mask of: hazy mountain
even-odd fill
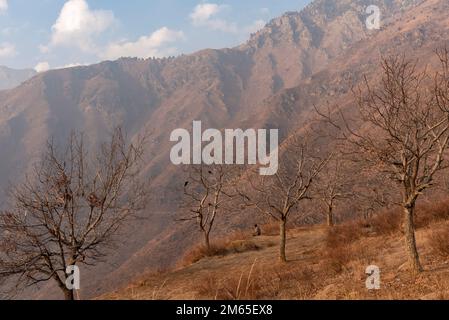
[[[176,216],[180,169],[169,164],[170,132],[177,128],[191,128],[192,120],[202,120],[205,126],[216,128],[280,128],[283,137],[307,124],[314,103],[321,104],[330,100],[346,105],[351,81],[356,81],[365,73],[376,73],[380,55],[398,51],[406,51],[418,57],[430,57],[433,49],[448,42],[449,17],[446,13],[449,7],[447,0],[424,0],[420,1],[386,0],[381,1],[365,0],[317,0],[300,12],[291,12],[273,20],[257,33],[253,34],[248,42],[232,49],[208,50],[169,59],[122,59],[90,66],[51,71],[38,75],[15,89],[0,93],[0,185],[5,186],[8,181],[18,179],[31,165],[50,136],[62,137],[73,129],[83,130],[91,140],[99,139],[115,125],[122,124],[131,136],[149,128],[153,134],[148,150],[148,160],[145,173],[153,179],[153,208],[147,213],[148,219],[128,226],[129,236],[106,264],[85,272],[82,280],[89,284],[83,294],[94,295],[123,283],[144,270],[173,264],[183,249],[190,245],[195,238],[195,233],[184,231],[189,227],[172,222]],[[376,3],[382,11],[382,30],[369,31],[365,26],[366,7]],[[226,217],[227,228],[251,221],[251,217]]]
[[[12,69],[4,66],[0,66],[0,90],[5,90],[13,88],[19,85],[25,81],[36,75],[36,71],[32,69],[18,70]]]

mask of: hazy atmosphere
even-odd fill
[[[449,2],[445,0],[275,0],[224,1],[0,0],[0,300],[106,300],[117,307],[116,301],[135,300],[172,315],[205,317],[279,315],[300,307],[299,302],[331,300],[449,300]]]
[[[218,48],[235,46],[246,40],[250,34],[261,28],[271,19],[287,11],[297,11],[310,1],[293,0],[273,1],[252,0],[248,1],[225,1],[212,3],[195,1],[158,1],[135,0],[131,4],[119,1],[95,0],[97,1],[77,0],[68,1],[60,0],[28,1],[24,0],[1,0],[0,5],[0,64],[19,69],[31,68],[38,71],[82,64],[90,64],[105,60],[114,60],[124,56],[144,58],[159,57],[189,53],[206,48]]]

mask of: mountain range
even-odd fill
[[[243,44],[234,48],[215,50],[207,49],[193,54],[161,59],[122,59],[86,66],[50,71],[38,74],[17,87],[0,93],[0,186],[6,188],[10,181],[16,181],[32,166],[49,137],[63,138],[75,129],[85,132],[86,137],[94,141],[101,139],[116,125],[122,125],[131,137],[147,131],[152,133],[147,149],[147,158],[144,175],[150,177],[152,185],[151,208],[146,214],[146,220],[130,223],[127,227],[123,243],[108,259],[107,263],[94,268],[86,268],[83,279],[88,285],[81,293],[87,297],[94,297],[120,286],[145,271],[174,266],[182,253],[198,239],[193,227],[175,222],[179,214],[179,183],[182,170],[170,164],[170,131],[179,128],[191,128],[193,120],[201,120],[204,127],[218,128],[280,128],[281,143],[292,133],[307,126],[314,113],[313,105],[338,104],[345,108],[351,109],[351,86],[362,80],[364,74],[377,76],[381,56],[403,52],[432,65],[433,49],[449,43],[449,3],[445,0],[316,0],[300,12],[290,12],[270,22]],[[224,232],[231,228],[247,226],[257,218],[240,214],[221,218],[219,231]],[[380,7],[382,15],[381,30],[368,30],[365,23],[367,18],[366,8],[374,4]],[[51,297],[53,290],[49,287],[36,293],[37,297]]]
[[[9,68],[5,66],[0,66],[0,90],[4,90],[11,89],[19,85],[23,82],[29,79],[38,73],[35,70],[31,69],[17,70]]]

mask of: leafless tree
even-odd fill
[[[187,168],[188,176],[184,185],[184,191],[185,199],[183,207],[188,208],[189,215],[180,221],[195,221],[204,237],[204,245],[209,250],[211,246],[210,236],[215,224],[218,215],[228,209],[227,204],[229,204],[236,195],[233,189],[233,183],[236,170],[232,166],[220,165],[194,165]]]
[[[245,191],[239,191],[243,198],[247,206],[256,208],[257,211],[279,222],[280,231],[279,258],[281,262],[287,262],[286,253],[286,227],[291,215],[298,212],[300,204],[305,200],[311,199],[310,191],[315,182],[316,178],[323,169],[328,161],[330,157],[321,158],[314,156],[312,148],[308,147],[307,143],[302,142],[295,138],[291,143],[288,150],[281,155],[278,173],[272,176],[259,176],[255,173],[247,176],[246,178],[250,187]]]
[[[317,197],[321,203],[326,216],[328,226],[333,227],[335,223],[335,219],[334,215],[338,204],[343,200],[350,199],[350,198],[354,199],[355,195],[352,189],[351,178],[344,170],[344,159],[335,156],[334,158],[330,160],[320,176],[315,192]]]
[[[420,71],[416,63],[401,57],[383,58],[382,65],[383,75],[380,83],[374,86],[365,78],[364,85],[355,91],[359,113],[357,119],[349,120],[341,111],[338,121],[329,114],[319,113],[335,127],[339,127],[339,131],[349,143],[357,157],[366,161],[380,174],[396,182],[402,192],[400,204],[404,213],[403,225],[408,258],[412,271],[417,273],[422,271],[415,236],[415,209],[418,198],[426,190],[432,187],[439,172],[447,166],[447,151],[449,140],[449,94],[448,50],[441,50],[437,52],[442,67],[440,71],[430,75],[427,69]],[[358,124],[358,130],[353,128]]]
[[[54,280],[63,292],[66,299],[75,299],[74,290],[70,290],[66,284],[68,276],[66,272],[69,266],[94,265],[101,261],[115,242],[117,233],[127,219],[145,207],[145,183],[140,179],[144,137],[133,143],[128,143],[121,129],[116,129],[108,142],[89,148],[85,146],[83,135],[72,133],[65,148],[58,148],[52,140],[48,142],[46,149],[41,160],[23,182],[11,190],[13,208],[0,215],[0,277],[16,283],[15,289],[21,289]]]

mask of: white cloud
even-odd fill
[[[47,70],[54,69],[64,69],[82,66],[84,66],[88,64],[80,63],[72,63],[52,68],[48,62],[39,62],[34,68],[35,71],[39,73],[49,71]]]
[[[0,43],[0,58],[9,58],[15,56],[17,52],[15,47],[13,44],[5,42],[6,43]]]
[[[221,11],[227,7],[224,5],[220,5],[209,3],[203,3],[205,4],[200,4],[196,6],[193,12],[191,13],[190,18],[192,19],[193,23],[199,24],[208,21],[213,16],[217,14]]]
[[[164,27],[147,36],[143,36],[134,42],[124,41],[112,43],[106,48],[105,52],[101,54],[101,57],[107,59],[117,59],[121,57],[133,57],[146,58],[154,56],[157,57],[171,55],[176,53],[177,49],[169,45],[177,41],[184,39],[184,35],[182,31],[177,31],[166,28],[168,27]]]
[[[224,10],[231,8],[227,5],[220,5],[212,3],[201,3],[196,6],[193,11],[190,15],[190,19],[193,25],[197,27],[205,27],[214,30],[241,35],[241,36],[245,37],[261,28],[265,25],[265,21],[261,20],[254,21],[251,25],[247,26],[239,26],[234,22],[229,21],[218,17]],[[262,14],[267,14],[266,7],[260,10]]]
[[[238,33],[238,28],[236,23],[230,22],[226,20],[215,17],[229,7],[226,5],[221,5],[210,3],[201,3],[203,4],[198,4],[190,15],[190,18],[194,26],[201,27],[207,27],[212,29],[231,33]]]
[[[102,59],[116,59],[122,57],[144,57],[157,56],[157,57],[176,54],[177,50],[172,44],[176,41],[184,38],[182,31],[175,31],[164,27],[147,36],[143,36],[135,41],[124,40],[111,42],[106,45],[100,43],[100,36],[111,27],[118,22],[111,11],[99,10],[91,10],[86,0],[68,0],[64,5],[55,23],[52,27],[51,41],[47,44],[38,46],[42,54],[49,54],[56,47],[74,47],[79,49],[85,54],[92,54]],[[77,64],[65,66],[68,67],[77,66]]]
[[[8,0],[0,0],[0,13],[4,12],[8,10]]]
[[[63,69],[76,67],[85,66],[88,64],[80,63],[69,63],[71,64],[67,64],[57,68],[58,69]]]
[[[86,0],[69,0],[64,5],[55,23],[52,27],[52,34],[51,41],[49,46],[41,46],[41,52],[48,52],[52,46],[75,46],[85,52],[92,52],[96,50],[93,38],[105,31],[115,23],[115,19],[114,15],[111,11],[99,10],[91,10]]]
[[[34,70],[39,73],[48,71],[49,69],[50,71],[50,66],[48,62],[42,62],[38,63],[35,67]]]

